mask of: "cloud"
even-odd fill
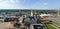
[[[14,3],[14,0],[10,0],[11,3]]]
[[[29,8],[38,9],[48,9],[49,7],[48,8],[48,3],[40,3],[38,2],[34,4]]]
[[[0,9],[20,9],[24,8],[24,6],[20,4],[17,4],[19,0],[0,0],[1,1],[0,4]]]
[[[43,5],[48,5],[48,3],[43,3]]]
[[[21,1],[19,0],[10,0],[11,3],[19,3]]]

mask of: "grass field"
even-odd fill
[[[52,21],[54,21],[52,23],[60,29],[60,17],[50,17],[52,18],[47,18]]]
[[[47,23],[47,27],[50,29],[58,29],[54,27],[48,24]]]
[[[60,17],[54,17],[56,18],[51,17],[53,18],[47,18],[52,21],[54,21],[52,23],[57,25],[57,27],[58,25],[60,29]]]
[[[50,24],[42,24],[44,25],[44,29],[58,29]]]

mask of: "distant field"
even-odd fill
[[[51,17],[53,18],[49,18],[47,19],[54,21],[52,23],[56,25],[60,28],[60,17],[54,17],[56,18]]]

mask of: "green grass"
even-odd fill
[[[47,27],[50,29],[56,29],[56,28],[48,24],[47,23]]]
[[[44,28],[45,29],[58,29],[54,27],[49,24],[45,24],[47,25],[43,24]]]

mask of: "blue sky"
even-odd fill
[[[60,0],[0,0],[0,9],[60,9]]]

